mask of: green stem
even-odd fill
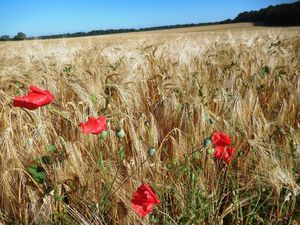
[[[140,168],[144,165],[144,163],[152,156],[148,156],[133,172],[130,176],[126,177],[117,189],[110,194],[109,197],[110,197],[114,194],[124,185],[126,181],[132,177],[139,169]]]
[[[184,160],[178,165],[178,167],[185,163],[188,159],[190,156],[199,151],[202,151],[204,149],[204,145],[203,147],[202,145],[200,149],[198,148],[194,150],[186,156]]]

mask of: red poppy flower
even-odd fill
[[[97,135],[103,131],[106,130],[107,126],[106,122],[106,118],[105,116],[101,116],[97,118],[93,117],[89,117],[87,122],[85,123],[82,122],[78,125],[80,126],[83,133],[89,133]]]
[[[229,136],[224,133],[220,132],[214,132],[212,137],[212,141],[215,146],[230,146],[231,144],[231,140]]]
[[[143,183],[137,190],[133,195],[133,197],[131,201],[131,208],[138,214],[143,217],[145,216],[153,210],[154,206],[154,204],[158,204],[161,202],[160,201],[156,195],[152,190],[147,184]]]
[[[226,164],[229,164],[233,156],[234,147],[230,147],[231,143],[231,140],[229,136],[221,132],[214,132],[212,139],[213,143],[215,147],[214,154],[215,158],[225,161]]]
[[[215,146],[214,154],[215,158],[216,158],[220,160],[224,160],[226,164],[229,164],[233,156],[233,154],[234,148],[232,147],[224,146],[226,147],[222,146]]]
[[[29,93],[25,96],[16,96],[13,100],[13,106],[16,107],[20,107],[25,108],[31,110],[35,109],[42,106],[46,105],[52,102],[54,99],[55,98],[51,92],[47,90],[42,90],[35,86],[31,85],[30,84],[30,89]]]
[[[228,166],[233,156],[233,155],[234,148],[232,147],[227,147],[225,150],[224,156],[222,157],[224,157],[224,161],[225,161]]]

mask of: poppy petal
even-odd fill
[[[220,159],[221,159],[221,158],[223,154],[224,148],[226,147],[220,146],[216,146],[214,152],[214,154],[215,158]]]
[[[229,146],[231,145],[231,141],[230,137],[226,134],[222,132],[214,132],[212,138],[213,144],[216,145]]]
[[[41,107],[48,104],[52,102],[55,97],[53,95],[50,91],[46,90],[42,90],[35,86],[31,85],[30,86],[30,90],[26,96],[16,96],[13,100],[13,106],[15,107],[19,107],[26,108],[30,110],[37,109],[35,108]]]
[[[87,122],[85,123],[81,122],[79,125],[83,133],[89,133],[97,135],[101,133],[103,131],[107,129],[106,118],[105,116],[101,116],[97,118],[93,117],[89,117]]]
[[[133,195],[133,197],[131,201],[131,208],[138,214],[143,217],[152,211],[154,207],[154,204],[156,204],[160,203],[160,201],[156,195],[152,190],[147,184],[143,183],[137,190]]]

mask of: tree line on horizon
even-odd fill
[[[190,27],[210,25],[225,24],[231,23],[246,22],[251,22],[255,24],[271,26],[300,26],[300,1],[293,2],[295,3],[282,4],[274,6],[270,6],[259,10],[251,11],[246,11],[239,14],[233,19],[228,19],[223,21],[215,22],[200,23],[182,24],[171,25],[151,27],[145,28],[136,29],[132,28],[128,29],[117,29],[97,30],[93,30],[89,32],[81,32],[61,34],[51,35],[47,35],[36,37],[27,37],[25,33],[19,32],[12,38],[8,35],[4,35],[0,37],[0,41],[17,41],[21,40],[44,39],[69,38],[74,37],[79,37],[101,35],[108,34],[123,33],[134,32],[149,31],[167,29],[181,28]]]

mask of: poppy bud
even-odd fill
[[[148,156],[153,156],[155,154],[156,150],[154,147],[150,147],[149,149],[148,147]]]
[[[207,154],[212,154],[214,151],[215,150],[211,148],[207,150]]]
[[[146,127],[150,127],[150,125],[149,121],[145,121],[145,123],[144,123]]]
[[[27,141],[29,146],[32,147],[33,143],[33,139],[31,138],[30,137]]]
[[[205,138],[203,142],[203,146],[205,147],[209,147],[207,146],[211,145],[211,138]]]
[[[243,151],[239,151],[238,153],[238,157],[242,157],[244,154],[244,152]]]
[[[108,137],[108,132],[105,130],[100,133],[100,138],[104,140]]]
[[[116,132],[117,137],[120,138],[124,138],[125,136],[125,131],[122,129],[118,129]]]
[[[140,113],[141,118],[146,118],[146,114],[143,112]]]

